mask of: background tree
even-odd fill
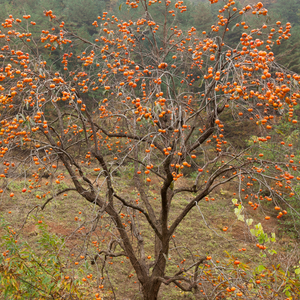
[[[236,45],[226,44],[226,35],[246,13],[264,20],[268,14],[261,2],[237,9],[234,1],[223,2],[219,9],[218,22],[212,26],[210,31],[197,31],[195,26],[183,31],[177,22],[187,9],[183,1],[141,1],[124,3],[133,16],[130,20],[122,20],[105,12],[94,21],[93,40],[80,36],[48,10],[44,12],[51,22],[49,29],[43,29],[40,40],[35,40],[30,34],[36,25],[29,15],[24,15],[23,20],[11,15],[3,22],[1,57],[1,158],[5,168],[0,176],[7,179],[4,194],[16,197],[9,187],[18,178],[30,178],[30,186],[24,189],[29,201],[34,193],[41,203],[32,209],[44,210],[55,197],[73,191],[77,197],[83,197],[93,208],[90,219],[79,226],[79,231],[85,231],[84,257],[91,258],[92,264],[105,266],[112,257],[127,257],[138,278],[144,299],[157,299],[161,286],[175,285],[183,291],[193,291],[198,295],[211,299],[225,297],[245,297],[249,299],[284,297],[286,276],[273,273],[265,281],[247,273],[240,261],[232,257],[229,265],[218,267],[218,261],[195,247],[183,256],[175,238],[179,227],[193,210],[200,210],[200,202],[215,200],[211,193],[230,184],[236,189],[234,203],[237,216],[250,226],[251,221],[241,215],[245,201],[252,203],[254,210],[269,200],[281,219],[286,213],[292,196],[297,199],[297,166],[293,144],[280,144],[281,149],[274,155],[275,145],[280,146],[268,134],[281,114],[288,111],[290,126],[298,126],[293,112],[299,98],[298,87],[300,76],[281,67],[275,61],[272,45],[280,38],[289,39],[290,24],[283,25],[279,22],[252,29],[245,20],[238,25],[245,29]],[[227,114],[231,115],[230,126],[239,126],[248,120],[260,127],[260,137],[254,137],[249,131],[248,148],[242,149],[226,138]],[[121,186],[118,178],[124,176],[125,172],[130,172],[138,193],[134,196]],[[252,232],[258,240],[258,246],[263,252],[269,239],[258,224]],[[41,58],[41,50],[56,54],[62,64],[61,69]],[[100,225],[109,229],[109,243],[105,246],[95,232]],[[190,174],[192,170],[198,172],[192,184],[181,183],[183,177]],[[289,284],[290,293],[299,293],[299,282],[294,278]],[[49,175],[55,179],[53,185],[40,179]],[[180,200],[180,212],[173,210]],[[85,51],[74,54],[77,47]],[[99,270],[99,280],[105,280]],[[186,198],[185,202],[179,197],[183,194]],[[280,280],[271,282],[276,275]],[[154,17],[160,12],[159,21]],[[176,256],[174,264],[171,255]]]

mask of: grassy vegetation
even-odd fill
[[[9,225],[15,232],[13,239],[19,240],[17,245],[22,244],[18,251],[26,251],[27,257],[34,255],[40,259],[49,262],[54,259],[60,266],[48,263],[49,270],[56,271],[65,284],[66,290],[81,299],[89,299],[97,293],[104,299],[142,299],[139,283],[127,259],[123,257],[109,258],[104,267],[99,260],[96,264],[90,264],[96,252],[89,242],[94,239],[102,240],[104,246],[114,232],[107,228],[105,217],[100,220],[96,228],[91,228],[89,221],[95,217],[95,207],[71,192],[64,196],[59,196],[53,199],[43,211],[37,209],[27,215],[34,208],[42,205],[45,200],[36,198],[38,192],[22,193],[22,189],[29,186],[28,181],[19,180],[12,183],[9,188],[15,192],[15,197],[3,196],[1,200],[1,214],[2,222]],[[276,243],[272,243],[269,249],[275,249],[277,254],[272,255],[265,251],[258,250],[256,246],[257,240],[249,231],[264,217],[262,211],[253,211],[249,205],[245,204],[244,218],[253,218],[253,225],[248,227],[236,217],[232,201],[234,188],[228,185],[225,190],[221,189],[199,204],[179,226],[172,238],[167,268],[167,274],[172,274],[179,268],[188,266],[195,258],[203,256],[211,256],[214,265],[218,259],[221,264],[227,264],[234,259],[238,259],[254,269],[267,261],[270,266],[275,263],[284,264],[283,256],[290,255],[293,260],[292,264],[296,265],[299,258],[300,253],[294,249],[296,242],[288,233],[278,229],[282,226],[275,217],[262,223],[265,232],[270,236],[272,232],[280,235],[280,240]],[[160,299],[203,299],[190,293],[164,286],[160,293]],[[130,197],[139,195],[132,181],[132,173],[128,172],[125,178],[114,176],[120,190],[127,190]],[[155,237],[147,228],[141,217],[140,228],[143,232],[146,247],[145,251],[147,255],[153,253],[153,241]],[[174,200],[171,212],[171,219],[175,217],[189,199],[182,194]],[[176,188],[193,180],[192,176],[176,183]],[[151,185],[150,196],[157,197],[156,187]],[[7,248],[7,241],[4,237],[2,241],[2,251]],[[39,183],[43,184],[48,180],[52,185],[54,180],[41,178]],[[58,184],[57,190],[68,185],[67,179],[63,184]],[[94,275],[86,281],[81,281],[89,274]],[[228,230],[224,233],[223,226],[228,226]],[[89,237],[87,233],[91,230],[95,230]],[[10,258],[16,263],[16,255]],[[4,284],[2,273],[0,284]],[[0,232],[4,235],[5,231],[3,227]],[[40,287],[44,284],[36,280]],[[260,256],[263,252],[267,257]],[[5,298],[0,299],[19,299],[17,298]],[[104,289],[100,288],[104,282]],[[84,225],[85,229],[79,230]],[[149,262],[154,259],[149,257]]]

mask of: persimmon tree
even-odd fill
[[[86,250],[85,255],[92,258],[92,263],[104,265],[109,258],[126,256],[136,273],[144,299],[157,299],[161,285],[175,285],[183,291],[192,291],[206,299],[217,299],[228,297],[248,299],[284,297],[283,275],[269,287],[260,283],[268,279],[249,277],[237,259],[225,267],[218,267],[217,261],[202,253],[196,256],[197,249],[184,259],[174,273],[169,272],[168,265],[173,263],[170,256],[170,244],[178,227],[201,202],[213,200],[210,195],[216,189],[230,184],[236,188],[235,204],[238,208],[249,201],[255,210],[268,200],[272,203],[280,218],[286,214],[290,197],[298,197],[296,190],[298,162],[293,159],[296,154],[292,143],[287,145],[268,135],[279,114],[288,111],[291,126],[297,126],[293,111],[299,100],[299,75],[286,70],[277,64],[271,48],[289,38],[291,25],[278,22],[251,29],[243,16],[263,19],[268,13],[261,2],[238,9],[232,0],[221,2],[210,0],[211,4],[220,6],[218,19],[209,32],[199,32],[193,27],[186,31],[178,27],[176,19],[187,10],[183,1],[127,1],[123,6],[134,12],[132,20],[124,20],[106,13],[91,22],[98,33],[93,41],[77,36],[65,22],[57,22],[53,11],[43,11],[52,24],[37,37],[31,36],[31,29],[35,24],[28,14],[20,18],[11,15],[2,23],[1,36],[0,72],[1,90],[1,159],[5,167],[1,175],[7,184],[1,194],[16,197],[8,187],[15,180],[27,178],[31,184],[22,191],[29,201],[34,197],[40,198],[40,205],[31,208],[43,211],[55,197],[71,192],[95,206],[95,218],[79,226],[81,231],[91,224],[91,229],[86,232],[85,245],[93,245],[93,250]],[[231,114],[231,124],[256,124],[260,137],[250,139],[256,132],[249,132],[249,147],[242,149],[235,147],[234,141],[226,138],[228,117],[223,117],[226,112]],[[128,189],[119,189],[119,182],[129,171],[138,194],[133,197]],[[234,27],[244,27],[239,43],[232,45],[226,44],[226,36]],[[100,223],[107,228],[111,236],[106,246],[93,234]],[[174,216],[174,206],[182,194],[187,198],[180,211]],[[52,52],[61,57],[60,61],[51,63],[42,57]],[[189,185],[180,182],[193,171],[197,172],[194,182]],[[41,181],[41,177],[54,177],[53,183]],[[160,24],[153,16],[159,14],[164,17]],[[289,290],[295,293],[297,289],[292,283]],[[263,244],[257,244],[262,251],[267,247]],[[152,231],[152,238],[142,233]],[[273,150],[281,147],[275,156]],[[152,189],[158,191],[153,197]],[[102,273],[101,286],[105,280]],[[154,248],[149,252],[149,243]]]

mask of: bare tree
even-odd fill
[[[29,32],[25,21],[20,22],[10,16],[2,33],[1,68],[1,159],[7,166],[1,176],[7,178],[8,183],[19,178],[33,175],[37,183],[43,177],[53,176],[58,184],[70,177],[72,184],[59,190],[43,185],[37,188],[43,202],[39,208],[43,210],[53,198],[72,190],[98,208],[87,237],[92,234],[104,216],[110,224],[111,239],[106,249],[96,243],[97,254],[91,258],[93,264],[101,263],[103,272],[107,257],[128,256],[140,284],[144,300],[157,299],[161,285],[173,284],[184,291],[197,291],[200,283],[207,288],[202,299],[214,299],[228,294],[256,300],[259,295],[271,300],[282,291],[281,281],[274,289],[247,290],[247,282],[242,269],[235,268],[240,262],[234,261],[235,281],[213,262],[212,273],[216,281],[209,282],[201,266],[210,258],[202,253],[187,266],[170,275],[166,270],[172,238],[177,228],[193,209],[199,209],[199,202],[204,201],[215,189],[232,183],[236,187],[238,203],[251,199],[270,198],[277,207],[289,207],[288,195],[295,196],[294,183],[297,167],[290,157],[291,147],[282,146],[285,150],[275,155],[261,154],[265,144],[271,145],[272,140],[267,136],[278,114],[289,109],[291,124],[295,123],[292,116],[293,106],[297,104],[299,75],[291,73],[277,64],[271,51],[273,43],[289,36],[290,25],[283,26],[279,23],[246,29],[237,45],[226,45],[226,37],[240,15],[251,14],[262,17],[268,14],[261,3],[237,9],[232,0],[225,4],[218,17],[218,23],[212,26],[211,32],[199,32],[193,27],[186,31],[177,26],[178,15],[186,10],[182,0],[173,5],[170,0],[125,2],[132,9],[139,8],[134,19],[124,21],[105,13],[92,24],[100,31],[94,42],[77,36],[65,23],[56,23],[52,11],[44,12],[56,25],[54,31],[43,31],[40,41],[27,41]],[[235,126],[257,124],[262,137],[251,141],[252,132],[248,132],[249,145],[242,149],[236,146],[234,139],[226,140],[228,119]],[[120,190],[117,179],[130,171],[140,199],[135,198],[126,190]],[[63,68],[57,72],[57,61],[53,66],[41,59],[41,45],[61,55]],[[142,234],[145,227],[153,233],[153,261],[144,249],[150,241]],[[182,193],[187,199],[178,215],[172,215],[176,201]],[[192,185],[183,185],[179,182],[191,172],[198,172]],[[77,46],[86,48],[78,57],[72,53]],[[158,9],[162,16],[158,22],[152,15]],[[155,198],[151,193],[154,187],[160,196]],[[286,213],[280,208],[279,217]],[[233,284],[239,288],[228,290]]]

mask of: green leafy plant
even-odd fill
[[[57,236],[49,232],[47,226],[40,221],[37,223],[38,233],[38,238],[33,248],[25,241],[20,241],[17,237],[16,233],[4,220],[1,216],[1,228],[4,233],[1,240],[2,255],[0,257],[0,295],[6,299],[90,299],[88,296],[89,293],[78,278],[83,271],[82,269],[78,269],[76,274],[72,277],[67,275],[68,271],[65,256],[61,255],[64,251],[64,239]]]

